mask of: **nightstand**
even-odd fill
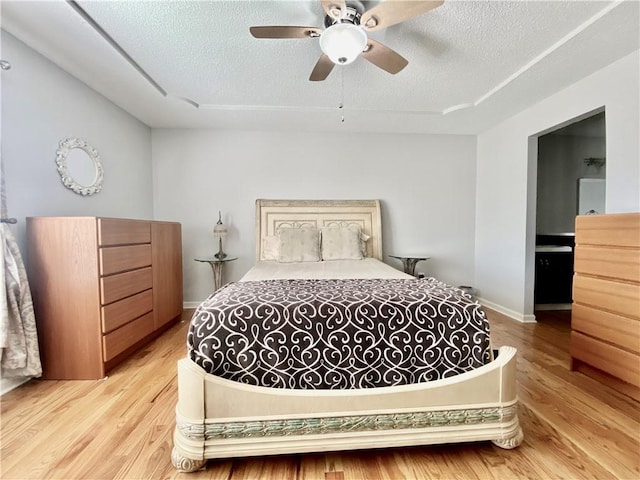
[[[389,255],[390,257],[395,258],[401,260],[403,264],[404,272],[410,275],[415,276],[415,267],[418,262],[430,259],[430,257],[426,256],[422,256],[414,255],[416,256],[408,255],[404,256],[400,255]]]
[[[214,291],[218,290],[222,286],[222,282],[223,268],[225,263],[237,260],[237,257],[227,256],[222,259],[215,257],[205,257],[193,259],[196,261],[210,264],[213,272],[214,286]]]

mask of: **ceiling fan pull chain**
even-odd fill
[[[341,83],[341,95],[340,99],[339,108],[341,111],[341,123],[344,123],[345,120],[344,117],[344,68],[340,69]]]

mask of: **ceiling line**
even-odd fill
[[[249,105],[227,105],[201,104],[185,96],[167,93],[106,31],[74,0],[65,1],[84,19],[139,73],[160,93],[166,98],[172,98],[184,102],[199,110],[233,110],[256,111],[332,111],[335,107],[319,107],[309,106],[305,107],[283,106]],[[486,93],[478,99],[472,103],[457,104],[439,111],[405,111],[351,108],[348,110],[358,112],[370,112],[384,114],[426,115],[440,115],[444,116],[456,111],[476,107],[505,87],[552,53],[557,50],[615,8],[626,1],[624,0],[614,0],[609,5],[586,21],[581,24]]]
[[[136,70],[157,90],[164,96],[168,96],[166,92],[141,66],[115,41],[90,15],[74,0],[67,0],[67,3],[96,31]]]
[[[316,111],[325,111],[330,112],[337,109],[333,106],[329,107],[321,106],[292,106],[270,105],[230,105],[208,104],[199,104],[183,97],[168,95],[170,97],[182,100],[203,110],[233,110],[256,111],[279,111],[306,112],[311,110]],[[442,111],[415,110],[409,111],[404,111],[385,109],[373,109],[353,107],[342,108],[352,112],[363,112],[389,114],[426,115],[442,115]]]
[[[625,1],[626,0],[616,0],[577,27],[534,58],[502,82],[496,86],[484,95],[474,102],[473,107],[477,106],[493,95],[530,69],[542,60],[571,40]]]

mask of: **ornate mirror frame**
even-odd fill
[[[56,163],[58,172],[61,178],[62,183],[69,189],[80,195],[86,196],[93,195],[101,191],[103,179],[103,169],[98,152],[83,140],[75,137],[71,137],[63,139],[59,143],[59,147],[56,153]],[[92,162],[95,170],[95,176],[92,183],[88,185],[84,185],[77,182],[69,172],[67,160],[69,153],[76,148],[83,150]]]

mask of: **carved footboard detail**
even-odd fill
[[[202,467],[207,459],[281,454],[380,448],[476,441],[491,441],[498,447],[508,449],[517,447],[524,440],[517,413],[516,374],[516,349],[502,346],[499,354],[493,362],[472,372],[427,384],[354,391],[292,391],[244,385],[207,374],[187,358],[178,364],[179,400],[176,410],[176,423],[172,461],[175,467],[182,472],[195,471]]]
[[[504,449],[512,449],[517,447],[523,442],[524,436],[522,429],[519,426],[517,430],[513,435],[509,437],[496,440],[492,440],[492,443],[497,446]]]
[[[505,427],[505,434],[500,438],[490,440],[495,445],[504,449],[512,449],[518,447],[522,442],[524,438],[523,432],[520,426],[517,414],[517,405],[514,405],[503,409],[503,415],[501,422]]]
[[[174,447],[171,453],[171,460],[172,464],[179,472],[188,473],[198,470],[204,466],[207,460],[198,460],[187,458],[181,455],[178,450]]]
[[[504,449],[512,449],[517,447],[522,443],[524,436],[523,432],[520,426],[517,414],[517,405],[506,408],[504,413],[505,415],[501,421],[504,426],[503,436],[499,438],[495,438],[491,440],[494,445]]]
[[[193,440],[201,440],[281,436],[296,435],[309,435],[401,429],[415,429],[463,425],[478,425],[500,421],[505,418],[512,415],[513,407],[504,408],[495,407],[489,408],[419,412],[400,414],[355,415],[349,416],[272,420],[240,422],[210,423],[205,426],[178,421],[177,428],[182,435]]]
[[[203,465],[205,461],[186,459],[180,453],[188,444],[204,446],[202,452],[205,458],[214,458],[230,456],[265,455],[285,453],[337,450],[456,442],[460,441],[489,440],[501,448],[515,448],[522,442],[523,436],[517,416],[516,403],[501,407],[470,408],[457,410],[442,410],[402,413],[298,418],[219,422],[208,422],[204,425],[179,418],[176,427],[176,446],[181,446],[172,453],[172,460],[177,469],[183,472],[195,471]],[[197,453],[188,449],[184,452]]]

